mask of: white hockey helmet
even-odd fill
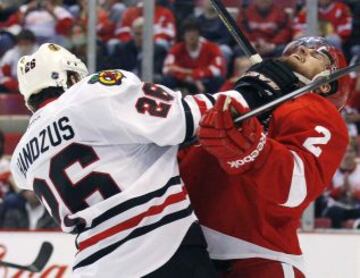
[[[30,97],[31,96],[38,93],[42,90],[49,87],[60,87],[65,90],[68,89],[68,72],[73,72],[78,73],[80,80],[88,75],[88,71],[86,65],[78,58],[73,54],[64,48],[54,43],[43,43],[36,52],[31,55],[21,57],[18,62],[17,67],[17,73],[20,93],[24,96],[25,102],[27,104]]]

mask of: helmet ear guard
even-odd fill
[[[75,81],[77,82],[88,75],[88,71],[86,65],[78,58],[73,54],[64,48],[53,43],[46,43],[41,45],[36,52],[29,56],[23,56],[19,61],[17,67],[17,72],[18,76],[20,93],[24,96],[25,102],[29,109],[32,110],[28,105],[28,101],[31,96],[38,93],[47,88],[54,87],[61,87],[65,92]],[[68,79],[73,79],[70,83]]]

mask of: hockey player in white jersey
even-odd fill
[[[214,102],[213,97],[208,95],[191,96],[182,99],[181,94],[162,86],[142,82],[132,73],[120,70],[107,70],[88,76],[86,66],[75,56],[57,44],[44,44],[33,55],[21,57],[18,64],[19,87],[27,106],[33,113],[26,132],[16,148],[11,161],[11,169],[18,186],[35,192],[52,215],[60,224],[63,231],[77,234],[76,243],[78,249],[73,268],[73,277],[214,277],[215,274],[206,251],[206,244],[190,204],[188,196],[179,174],[176,156],[179,145],[193,136],[201,116]],[[239,95],[234,91],[228,91],[228,95]]]
[[[179,173],[177,159],[178,145],[191,139],[194,135],[202,115],[212,106],[217,97],[204,94],[182,98],[180,92],[175,92],[163,86],[142,82],[132,73],[120,70],[107,70],[89,76],[86,67],[77,57],[56,44],[43,44],[33,55],[22,57],[18,63],[19,88],[27,106],[33,113],[27,130],[16,148],[11,161],[11,170],[18,187],[34,191],[52,215],[60,224],[63,231],[76,234],[77,252],[73,268],[73,277],[124,277],[128,278],[143,277],[151,278],[164,277],[216,277],[206,250],[206,244]],[[251,110],[263,104],[292,91],[298,80],[291,70],[279,61],[268,60],[252,67],[246,77],[239,81],[238,90],[222,92],[242,103],[248,103]]]
[[[206,246],[183,183],[179,175],[176,156],[179,144],[192,137],[203,112],[212,106],[213,97],[204,95],[182,99],[180,93],[161,86],[142,82],[132,73],[120,70],[103,71],[89,76],[85,65],[67,50],[55,44],[44,44],[33,55],[21,57],[18,64],[19,87],[27,106],[33,113],[26,132],[16,148],[11,161],[12,172],[18,186],[35,192],[52,215],[60,224],[63,231],[77,234],[76,243],[78,250],[73,267],[73,277],[214,277],[215,274],[206,251]]]

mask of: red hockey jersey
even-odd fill
[[[254,167],[240,175],[229,175],[221,168],[216,159],[199,146],[192,147],[183,158],[181,164],[181,175],[188,189],[193,206],[203,228],[209,247],[210,256],[214,259],[225,260],[252,258],[263,258],[288,263],[305,273],[302,255],[297,236],[300,218],[304,210],[330,183],[332,177],[339,165],[348,143],[347,129],[343,120],[335,107],[327,100],[319,95],[308,94],[282,105],[274,111],[269,130],[267,143],[271,148],[267,161],[260,167]]]
[[[188,69],[192,69],[192,73],[190,77],[196,80],[204,78],[207,78],[219,76],[224,76],[225,72],[225,63],[220,49],[216,44],[201,38],[199,49],[197,55],[193,55],[189,53],[184,42],[178,43],[171,48],[167,57],[164,63],[164,74],[168,74],[173,75],[177,78],[181,80],[185,79],[188,77],[186,74],[177,72],[172,72],[171,67],[173,66],[177,66]]]
[[[268,43],[280,44],[284,44],[288,43],[291,38],[291,31],[287,14],[281,9],[279,9],[273,4],[269,11],[266,15],[261,15],[256,7],[253,3],[245,12],[240,13],[237,20],[239,25],[245,33],[247,38],[252,42],[256,42],[262,40]]]
[[[325,36],[335,33],[345,41],[351,34],[352,30],[352,16],[349,8],[345,3],[335,1],[334,3],[330,4],[327,8],[323,8],[319,7],[318,12],[319,27],[320,31],[320,35]],[[304,34],[306,30],[306,11],[307,10],[303,9],[294,20],[294,27],[293,25],[295,35],[300,34]]]
[[[170,43],[174,41],[176,36],[175,17],[171,10],[168,9],[159,5],[155,6],[154,21],[154,36],[155,40],[165,40]],[[140,7],[131,7],[127,9],[124,13],[120,22],[119,21],[120,25],[116,28],[115,33],[121,41],[128,41],[132,38],[131,31],[131,26],[135,20],[143,15],[143,7],[139,6]]]

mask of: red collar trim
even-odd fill
[[[45,106],[49,103],[57,99],[57,97],[53,97],[55,98],[50,98],[44,101],[40,104],[39,105],[39,109],[44,107]]]

